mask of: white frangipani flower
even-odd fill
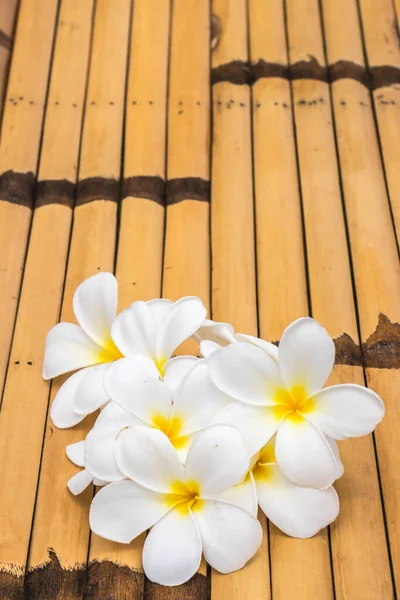
[[[206,428],[196,437],[189,450],[185,466],[181,462],[169,439],[161,431],[141,426],[124,429],[119,435],[115,444],[115,456],[119,468],[126,478],[103,487],[96,495],[90,508],[90,525],[93,532],[100,536],[113,541],[128,543],[151,527],[143,548],[143,565],[146,576],[154,582],[169,586],[182,584],[191,578],[199,568],[202,552],[210,566],[223,573],[228,573],[242,568],[255,553],[260,545],[262,537],[262,529],[258,521],[247,511],[225,500],[220,500],[219,495],[242,480],[249,467],[248,456],[239,433],[235,428],[225,425]]]
[[[163,380],[154,364],[148,357],[138,355],[121,360],[110,366],[105,378],[105,386],[112,401],[103,410],[85,441],[85,467],[93,476],[108,481],[120,480],[124,477],[117,465],[114,456],[114,442],[120,431],[129,426],[142,425],[162,431],[167,436],[183,462],[192,441],[199,431],[208,425],[217,412],[231,400],[212,383],[209,376],[207,361],[191,357],[177,357],[168,361],[165,366],[165,374]]]
[[[68,323],[58,323],[47,336],[43,369],[43,378],[49,379],[76,369],[82,369],[70,377],[61,387],[52,405],[51,416],[54,423],[60,428],[70,427],[82,421],[85,416],[105,405],[109,400],[103,385],[104,374],[110,363],[133,354],[145,354],[151,358],[162,372],[163,366],[180,344],[193,335],[205,319],[206,310],[199,298],[193,297],[183,298],[174,303],[168,300],[158,299],[147,302],[134,302],[131,306],[116,317],[118,298],[117,280],[111,273],[97,273],[79,285],[74,295],[73,302],[74,312],[79,325]]]
[[[339,501],[336,491],[330,486],[322,490],[306,487],[297,486],[285,477],[276,460],[275,453],[275,439],[271,439],[252,459],[250,469],[243,483],[236,486],[224,493],[221,497],[236,504],[249,511],[253,508],[256,513],[257,502],[268,519],[287,535],[298,538],[310,538],[337,518],[339,511]]]
[[[230,324],[222,322],[217,322],[206,319],[203,324],[196,333],[195,337],[200,343],[200,349],[203,356],[207,358],[215,351],[232,343],[237,342],[248,342],[260,347],[264,350],[275,360],[277,360],[278,352],[278,348],[274,344],[249,335],[235,333],[233,328]]]
[[[262,349],[247,343],[234,343],[212,354],[210,358],[210,376],[219,389],[238,400],[219,412],[215,422],[231,424],[239,428],[252,455],[261,449],[276,432],[276,458],[285,476],[297,485],[322,489],[328,486],[341,475],[343,470],[334,440],[370,434],[384,416],[384,406],[380,398],[372,391],[361,386],[352,384],[337,385],[322,389],[334,365],[335,348],[333,342],[324,328],[311,318],[302,318],[290,325],[284,332],[279,346],[277,363]]]

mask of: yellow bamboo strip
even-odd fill
[[[230,79],[235,80],[235,67],[228,69],[234,59],[239,68],[248,61],[246,1],[213,0],[212,7],[214,18],[218,24],[218,40],[212,55],[213,72],[217,74],[226,68],[226,80],[215,83],[213,87],[212,201],[212,219],[211,223],[213,268],[212,287],[212,319],[231,322],[236,330],[253,335],[258,333],[256,294],[254,219],[252,170],[251,123],[251,93],[248,84],[234,84]],[[270,600],[270,580],[268,556],[268,537],[265,517],[259,514],[264,531],[263,543],[255,557],[243,570],[224,576],[212,570],[211,587],[211,597],[215,600],[254,598],[261,600]]]
[[[17,10],[18,0],[8,0],[7,2],[3,2],[0,8],[0,117],[2,112],[4,96],[6,87],[9,68],[9,65],[11,54],[13,33]]]
[[[382,396],[388,413],[376,432],[378,456],[395,583],[398,591],[400,584],[400,545],[397,531],[400,520],[399,501],[399,467],[398,430],[400,423],[400,414],[396,398],[400,380],[399,363],[394,344],[398,338],[398,327],[389,322],[400,322],[400,273],[396,245],[386,193],[375,129],[368,94],[357,82],[342,80],[333,83],[333,98],[340,160],[353,261],[361,331],[368,384]],[[354,34],[349,7],[349,22],[343,18],[343,12],[327,11],[324,4],[324,14],[327,24],[340,21],[342,30],[345,22],[346,29]],[[380,15],[376,12],[377,32],[381,31]],[[357,59],[355,48],[352,55]]]
[[[35,209],[27,258],[0,420],[0,471],[3,484],[0,490],[2,542],[0,546],[0,596],[6,598],[22,593],[23,577],[27,556],[50,385],[42,379],[43,342],[47,332],[58,320],[69,241],[72,212],[70,207],[61,197],[41,198],[37,194],[37,201],[44,203]],[[76,179],[76,167],[79,145],[91,26],[92,0],[81,1],[78,9],[74,0],[64,0],[61,12],[62,25],[58,27],[51,84],[45,122],[39,174],[39,179],[57,183],[63,180],[69,182],[70,200],[73,200],[73,183]],[[12,461],[4,460],[5,456],[13,456]]]
[[[311,298],[313,314],[337,341],[337,362],[342,363],[349,359],[350,365],[338,364],[328,384],[350,382],[363,385],[363,374],[358,355],[358,338],[346,237],[337,170],[335,143],[331,121],[331,108],[328,88],[325,82],[294,81],[295,112],[307,243]],[[341,515],[332,528],[332,555],[336,597],[341,599],[350,598],[382,599],[393,597],[379,489],[372,437],[346,442],[340,445],[346,475],[336,483],[341,503]],[[289,31],[302,26],[300,14],[308,14],[309,27],[315,34],[306,41],[297,40],[295,32],[289,39],[292,49],[292,62],[302,59],[308,54],[317,58],[319,65],[325,66],[319,20],[318,1],[310,0],[289,7]],[[343,35],[347,3],[339,2],[334,6],[340,16],[340,28],[327,29],[328,56],[330,64],[342,59],[357,61],[357,57],[343,53],[342,40],[347,40],[355,46],[360,43],[360,37]],[[352,98],[352,89],[357,86],[364,100],[369,92],[358,82],[345,79],[333,83],[333,91],[340,89],[341,98]],[[332,36],[342,51],[331,55],[329,48]],[[361,559],[367,568],[359,570]],[[366,109],[359,105],[360,112]]]
[[[3,385],[12,335],[27,241],[31,219],[32,190],[36,171],[39,151],[41,130],[57,4],[57,0],[46,0],[39,5],[33,0],[23,0],[21,4],[12,65],[8,86],[8,94],[3,117],[0,146],[0,285],[2,291],[2,300],[0,310],[0,329],[2,333],[0,345],[0,389]]]
[[[167,174],[169,181],[167,187],[167,209],[162,296],[174,300],[186,295],[198,295],[207,307],[210,299],[210,276],[209,205],[207,195],[204,191],[209,184],[209,55],[210,51],[209,6],[206,0],[176,0],[173,2],[169,93]],[[206,564],[203,560],[198,573],[187,583],[174,588],[165,587],[146,581],[145,595],[148,600],[174,600],[179,597],[189,600],[205,600],[207,596]],[[185,354],[195,351],[195,344],[186,343],[179,351]]]
[[[137,0],[134,5],[131,38],[131,54],[128,84],[124,171],[127,191],[131,182],[138,193],[146,193],[139,178],[148,177],[151,186],[155,179],[165,177],[166,109],[170,0],[159,1],[156,14],[153,5],[144,0]],[[136,300],[149,300],[160,296],[161,284],[165,209],[157,200],[136,196],[126,196],[122,203],[116,275],[119,283],[119,308],[124,309]],[[143,594],[144,578],[142,572],[142,548],[144,536],[129,545],[112,543],[92,534],[89,561],[87,600],[102,598],[114,594],[119,598],[139,598]],[[154,190],[154,185],[147,192]]]
[[[78,196],[78,203],[74,213],[74,222],[61,316],[62,321],[73,321],[72,298],[77,285],[85,278],[99,271],[111,271],[113,266],[116,230],[116,198],[106,191],[118,181],[120,169],[123,113],[130,9],[130,0],[109,1],[97,0],[92,52],[81,153],[80,182],[89,184],[95,179],[97,189],[93,197]],[[84,438],[93,419],[89,419],[72,430],[57,430],[49,419],[47,424],[29,560],[28,595],[45,599],[55,598],[82,599],[89,537],[88,510],[93,491],[89,489],[78,498],[73,497],[66,488],[66,482],[77,470],[65,456],[66,445]],[[59,387],[58,380],[52,387],[52,398]]]
[[[175,0],[173,4],[168,125],[168,175],[165,256],[163,296],[173,299],[186,294],[199,295],[208,306],[209,300],[209,274],[210,270],[209,231],[209,206],[207,189],[209,185],[209,117],[210,103],[209,80],[209,39],[210,35],[209,4],[206,0]]]
[[[397,233],[398,243],[400,243],[400,180],[398,167],[400,159],[400,114],[399,110],[400,98],[400,61],[399,32],[395,9],[392,0],[361,0],[360,5],[364,37],[369,66],[374,86],[373,96],[379,131],[389,193]],[[355,12],[356,9],[355,2],[351,2],[350,5]],[[396,5],[399,12],[400,2],[396,0]]]

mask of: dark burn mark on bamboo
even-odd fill
[[[35,183],[35,177],[32,172],[24,173],[19,173],[9,170],[0,175],[0,200],[31,208],[33,207],[33,195]]]
[[[25,600],[55,600],[56,598],[68,600],[81,600],[83,597],[86,572],[84,566],[71,570],[66,570],[62,568],[58,559],[54,551],[50,549],[49,554],[50,561],[44,565],[28,571],[25,583]]]
[[[221,23],[220,18],[216,15],[212,15],[211,21],[210,40],[211,50],[215,50],[218,46],[221,33]]]
[[[206,577],[198,573],[196,573],[193,578],[186,583],[185,584],[173,587],[167,587],[156,584],[146,580],[145,585],[145,589],[144,600],[206,600],[208,597],[208,586]]]
[[[361,349],[347,333],[343,333],[342,335],[337,338],[333,340],[335,345],[335,364],[345,365],[352,366],[357,366],[362,367],[363,363]]]
[[[118,202],[119,196],[119,182],[115,179],[100,177],[91,177],[79,181],[77,187],[77,192],[76,207],[96,200],[104,200]]]
[[[333,82],[343,79],[351,79],[357,81],[367,88],[369,87],[369,83],[370,81],[367,73],[365,67],[359,64],[349,61],[344,60],[340,60],[330,66],[329,69],[330,81]]]
[[[380,313],[376,330],[370,335],[363,345],[363,351],[365,366],[371,368],[400,369],[400,324],[396,322],[391,322],[386,315]]]
[[[8,49],[11,49],[11,40],[10,36],[6,34],[3,30],[0,29],[0,46],[2,46]]]
[[[0,598],[10,600],[23,600],[23,594],[24,580],[23,576],[18,576],[8,571],[0,571]]]
[[[87,580],[85,600],[142,600],[144,591],[144,574],[139,572],[134,571],[125,566],[121,566],[106,560],[101,562],[95,561],[89,565],[87,576]]]
[[[72,208],[74,204],[75,192],[75,184],[65,179],[61,180],[43,180],[38,182],[36,188],[36,195],[35,208],[45,206],[51,204],[58,204]]]
[[[236,60],[219,66],[212,69],[212,83],[227,82],[239,85],[252,85],[260,79],[277,77],[289,80],[307,79],[328,82],[333,82],[343,79],[351,79],[360,83],[365,87],[373,90],[398,84],[400,83],[400,68],[389,65],[373,66],[367,70],[365,66],[350,61],[340,60],[328,66],[320,65],[315,57],[310,56],[310,60],[302,60],[289,65],[267,62],[262,59],[252,64],[244,61]]]
[[[164,179],[158,176],[133,176],[131,177],[125,178],[123,185],[123,198],[130,197],[143,198],[151,200],[165,207],[165,183]]]
[[[210,182],[198,177],[187,177],[185,178],[177,178],[168,180],[166,187],[166,200],[167,206],[187,199],[208,202],[210,201]]]
[[[371,76],[372,84],[371,86],[373,90],[384,87],[388,87],[400,83],[400,68],[394,66],[388,65],[382,66],[374,66],[370,67],[370,72]]]

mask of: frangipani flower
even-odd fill
[[[302,487],[326,488],[343,473],[335,440],[370,434],[384,416],[384,407],[380,398],[371,390],[352,384],[337,385],[322,389],[334,365],[335,348],[333,342],[324,328],[311,318],[302,318],[290,325],[284,332],[279,346],[277,363],[262,349],[247,343],[234,343],[212,354],[210,358],[210,374],[213,381],[220,389],[238,401],[222,409],[217,416],[216,422],[229,423],[239,428],[252,455],[257,453],[276,432],[276,458],[285,476]]]
[[[104,374],[110,363],[132,354],[143,353],[151,357],[160,368],[182,342],[193,335],[203,322],[207,311],[199,298],[187,297],[174,303],[168,300],[158,299],[147,302],[136,302],[116,317],[118,298],[117,280],[111,273],[99,273],[90,277],[77,287],[73,300],[74,312],[79,325],[68,323],[58,323],[47,336],[43,369],[43,378],[49,379],[76,369],[82,369],[70,377],[61,387],[52,405],[51,416],[55,424],[61,428],[70,427],[80,422],[88,414],[105,405],[109,400],[104,388],[103,381]]]
[[[103,409],[85,442],[85,467],[94,476],[103,480],[112,481],[123,479],[124,475],[117,466],[114,456],[114,442],[120,431],[127,426],[144,425],[161,431],[168,437],[183,463],[192,441],[199,431],[208,425],[217,412],[231,400],[212,383],[209,376],[207,361],[191,357],[177,357],[166,362],[164,379],[162,379],[154,363],[147,357],[138,355],[123,359],[113,364],[106,373],[105,386],[112,401]]]
[[[275,360],[277,360],[278,352],[278,347],[271,343],[252,336],[238,333],[236,335],[233,328],[230,324],[223,322],[218,322],[206,319],[203,324],[195,334],[195,338],[200,342],[200,347],[202,355],[207,358],[215,351],[232,343],[237,342],[246,342],[251,343],[262,348]]]
[[[66,453],[68,457],[76,466],[83,467],[81,471],[72,476],[68,482],[67,485],[72,494],[77,495],[84,491],[91,483],[97,486],[104,486],[107,482],[93,477],[85,468],[84,449],[84,439],[82,441],[71,444],[66,447]]]
[[[224,493],[222,497],[249,510],[258,504],[268,519],[287,535],[298,538],[309,538],[334,521],[339,514],[339,502],[337,494],[332,485],[322,490],[298,486],[287,479],[278,465],[275,455],[275,438],[264,446],[252,459],[250,469],[243,483],[236,486]]]
[[[196,572],[200,564],[202,552],[212,567],[223,573],[228,573],[242,568],[255,553],[260,545],[263,532],[258,521],[244,509],[219,498],[220,494],[242,480],[249,467],[248,456],[239,433],[235,428],[228,426],[213,426],[202,431],[192,443],[184,467],[168,438],[159,430],[140,426],[126,428],[120,433],[115,444],[115,454],[118,467],[127,479],[109,484],[96,494],[90,509],[90,524],[92,531],[104,538],[127,544],[147,529],[152,528],[146,539],[143,551],[143,566],[146,575],[151,581],[165,585],[179,585],[190,579]]]

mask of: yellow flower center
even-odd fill
[[[102,363],[111,362],[118,360],[124,357],[115,344],[111,337],[109,336],[104,343],[102,347],[99,347],[98,356],[97,354],[98,364]]]
[[[171,419],[168,419],[164,416],[160,414],[155,414],[152,418],[152,422],[155,427],[163,432],[170,440],[175,449],[180,449],[186,445],[187,441],[187,436],[181,436],[179,435],[183,425],[182,420],[179,416],[172,416]]]
[[[155,364],[162,378],[165,374],[165,367],[164,369],[165,364],[167,361],[167,359],[163,358],[157,358],[159,359],[154,359]]]
[[[255,455],[254,455],[251,461],[249,473],[252,472],[255,479],[265,481],[270,480],[274,472],[273,465],[276,461],[274,446],[273,442],[269,442]]]
[[[290,388],[277,388],[274,395],[274,400],[276,404],[275,411],[277,418],[288,417],[294,421],[298,421],[302,420],[304,414],[311,412],[315,406],[314,400],[308,397],[304,385],[295,385]]]
[[[171,492],[167,494],[164,494],[164,500],[168,508],[176,507],[174,508],[183,515],[186,515],[190,509],[193,511],[198,510],[202,507],[203,502],[199,496],[200,492],[200,487],[198,483],[194,481],[185,482],[181,481],[175,481],[171,483]]]

